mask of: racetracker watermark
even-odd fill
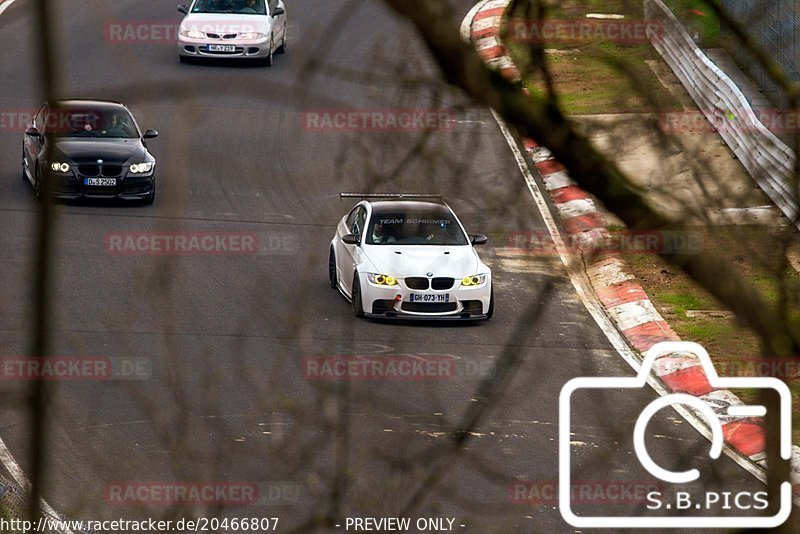
[[[150,360],[143,358],[120,358],[69,356],[35,357],[20,356],[1,356],[0,361],[0,381],[32,381],[36,380],[53,381],[97,381],[120,380],[144,380],[150,378],[152,369]]]
[[[181,25],[173,21],[161,20],[130,20],[128,21],[112,21],[105,24],[104,35],[107,43],[127,45],[136,44],[176,44]]]
[[[107,43],[114,45],[174,45],[178,43],[179,37],[189,40],[197,40],[223,38],[227,40],[238,39],[249,41],[258,41],[258,27],[251,23],[235,23],[229,20],[205,18],[201,21],[182,24],[173,20],[114,20],[107,23],[104,29],[104,36]],[[288,42],[294,42],[299,39],[299,26],[293,22],[288,22],[286,28]]]
[[[38,108],[18,108],[16,109],[0,109],[0,132],[24,133],[30,125],[31,126],[35,116],[37,129],[41,132],[54,133],[65,133],[84,130],[101,130],[110,124],[113,114],[95,110],[75,108],[65,109],[51,109],[37,117]]]
[[[428,131],[450,131],[456,128],[457,118],[455,111],[449,109],[324,109],[322,110],[310,110],[302,113],[302,126],[305,130],[313,132],[405,132]]]
[[[723,111],[719,109],[714,109],[703,111],[671,111],[659,113],[659,126],[662,131],[669,133],[755,132],[765,128],[775,133],[795,133],[800,131],[800,110],[780,109],[738,109]]]
[[[717,358],[714,363],[717,370],[721,376],[736,377],[774,377],[786,381],[794,381],[800,379],[800,359],[794,358]]]
[[[571,502],[578,504],[592,504],[615,505],[645,504],[647,500],[647,495],[655,491],[661,491],[663,484],[659,481],[593,480],[572,480],[570,486]],[[540,480],[536,481],[513,481],[509,486],[509,498],[512,503],[519,504],[554,504],[558,502],[559,485],[557,480]]]
[[[606,236],[597,235],[592,238],[585,233],[571,234],[564,238],[566,252],[579,255],[583,251],[590,249],[595,253],[640,254],[697,254],[703,251],[702,237],[687,232],[650,230],[646,231],[625,231],[609,232]],[[508,245],[512,249],[525,252],[530,255],[557,255],[558,251],[551,235],[548,231],[514,231],[509,234]]]
[[[567,20],[532,20],[517,18],[513,18],[508,21],[508,40],[519,43],[536,43],[549,45],[586,43],[597,41],[629,45],[639,45],[648,44],[653,40],[660,40],[664,35],[664,28],[658,21],[638,20],[597,20],[589,19]]]
[[[311,381],[424,381],[429,380],[482,379],[494,374],[495,370],[493,361],[480,361],[461,359],[448,355],[319,355],[317,356],[305,356],[301,362],[302,372],[305,379]]]
[[[296,254],[299,249],[299,239],[296,234],[284,232],[268,232],[260,233],[244,232],[112,232],[104,236],[105,248],[110,255],[131,256],[195,256],[228,255],[285,255]]]
[[[298,503],[302,487],[297,483],[285,481],[258,482],[246,481],[211,481],[207,482],[189,481],[163,482],[159,481],[119,481],[108,484],[104,490],[104,500],[109,505],[196,505],[209,506],[232,505],[289,505]]]
[[[6,132],[21,133],[25,132],[28,127],[32,122],[36,112],[36,109],[6,109],[0,110],[0,132]]]

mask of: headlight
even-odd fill
[[[478,275],[468,276],[463,278],[461,282],[461,286],[477,286],[483,284],[486,280],[486,274],[480,274]]]
[[[397,280],[393,277],[388,275],[380,274],[367,274],[367,277],[370,283],[377,285],[384,286],[393,286],[397,285]]]
[[[264,33],[248,32],[243,32],[245,33],[240,33],[238,36],[239,39],[263,39],[267,37],[268,36]]]
[[[50,166],[50,167],[52,171],[65,173],[69,172],[70,168],[69,164],[65,163],[57,162],[52,162]]]
[[[154,163],[152,162],[145,162],[147,163],[133,164],[130,165],[130,171],[132,174],[141,173],[146,173],[151,171],[153,167]]]
[[[180,37],[181,36],[192,39],[205,39],[205,34],[198,30],[184,30],[179,33]]]

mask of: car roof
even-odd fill
[[[446,204],[438,202],[424,201],[395,200],[389,201],[375,201],[369,202],[372,208],[373,213],[381,214],[402,211],[429,211],[437,213],[445,213],[450,214],[451,210]]]

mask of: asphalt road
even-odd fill
[[[144,361],[150,370],[142,380],[80,381],[54,384],[47,501],[72,519],[168,516],[176,511],[153,502],[123,507],[106,502],[108,486],[127,481],[246,481],[282,483],[298,492],[269,506],[190,507],[184,515],[209,513],[242,517],[278,516],[287,530],[331,509],[331,486],[339,487],[340,517],[398,515],[422,487],[433,465],[443,465],[442,476],[425,496],[416,516],[456,517],[457,530],[476,532],[571,532],[552,501],[515,503],[510,490],[513,480],[556,481],[559,388],[572,376],[633,374],[583,307],[556,256],[521,256],[508,246],[512,231],[546,231],[499,129],[485,110],[467,108],[459,93],[425,81],[436,74],[412,30],[374,0],[350,5],[337,28],[330,28],[342,3],[313,0],[289,2],[290,50],[270,68],[180,64],[170,43],[129,44],[109,42],[104,31],[112,22],[170,24],[180,20],[172,1],[57,1],[59,95],[121,99],[133,109],[141,126],[161,132],[149,145],[158,159],[159,191],[155,206],[59,205],[53,354]],[[491,242],[481,251],[496,280],[496,312],[492,322],[470,325],[387,324],[353,319],[346,301],[326,284],[327,251],[336,222],[351,206],[338,200],[338,192],[371,187],[380,191],[443,192],[470,231],[489,234]],[[29,355],[35,218],[38,207],[30,186],[20,180],[20,130],[4,126],[0,142],[0,356]],[[578,480],[644,481],[653,478],[635,464],[628,435],[640,409],[656,395],[648,390],[633,394],[612,392],[581,406],[574,416]],[[304,356],[359,354],[455,357],[464,372],[445,380],[322,382],[306,380],[301,369]],[[444,107],[458,110],[455,128],[431,134],[422,144],[420,132],[315,132],[303,127],[304,111],[341,108]],[[0,17],[0,108],[23,111],[39,105],[32,11],[29,1],[20,0]],[[133,256],[109,254],[106,235],[153,232],[255,233],[262,250],[248,255]],[[522,363],[501,398],[472,433],[461,455],[447,456],[450,430],[478,400],[477,387],[509,343],[517,344]],[[674,414],[662,414],[651,423],[653,455],[669,464],[692,459],[705,468],[706,441]],[[30,416],[22,395],[28,383],[0,381],[3,403],[0,434],[24,469],[30,468]],[[750,485],[744,471],[724,458],[717,473],[730,488]],[[592,502],[592,511],[614,514],[641,508],[642,502]],[[524,318],[537,304],[544,308],[537,323]],[[322,61],[327,67],[309,72],[310,59]],[[550,283],[553,291],[544,299],[540,292]],[[471,2],[459,2],[460,16]]]

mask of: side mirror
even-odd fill
[[[486,244],[488,241],[488,237],[484,235],[480,234],[470,235],[471,243],[476,246]]]
[[[177,10],[180,12],[184,14],[188,14],[188,6],[183,4],[179,4],[178,6],[177,4]]]
[[[26,129],[25,134],[25,135],[38,138],[41,138],[41,134],[37,128],[32,126]]]
[[[273,18],[274,17],[285,14],[285,9],[282,7],[278,7],[280,6],[276,7],[272,14]]]
[[[143,137],[144,138],[146,139],[155,138],[159,135],[157,131],[150,129],[149,129],[144,132]]]
[[[354,245],[358,245],[358,239],[355,235],[351,234],[347,234],[342,237],[342,241],[346,244]]]

